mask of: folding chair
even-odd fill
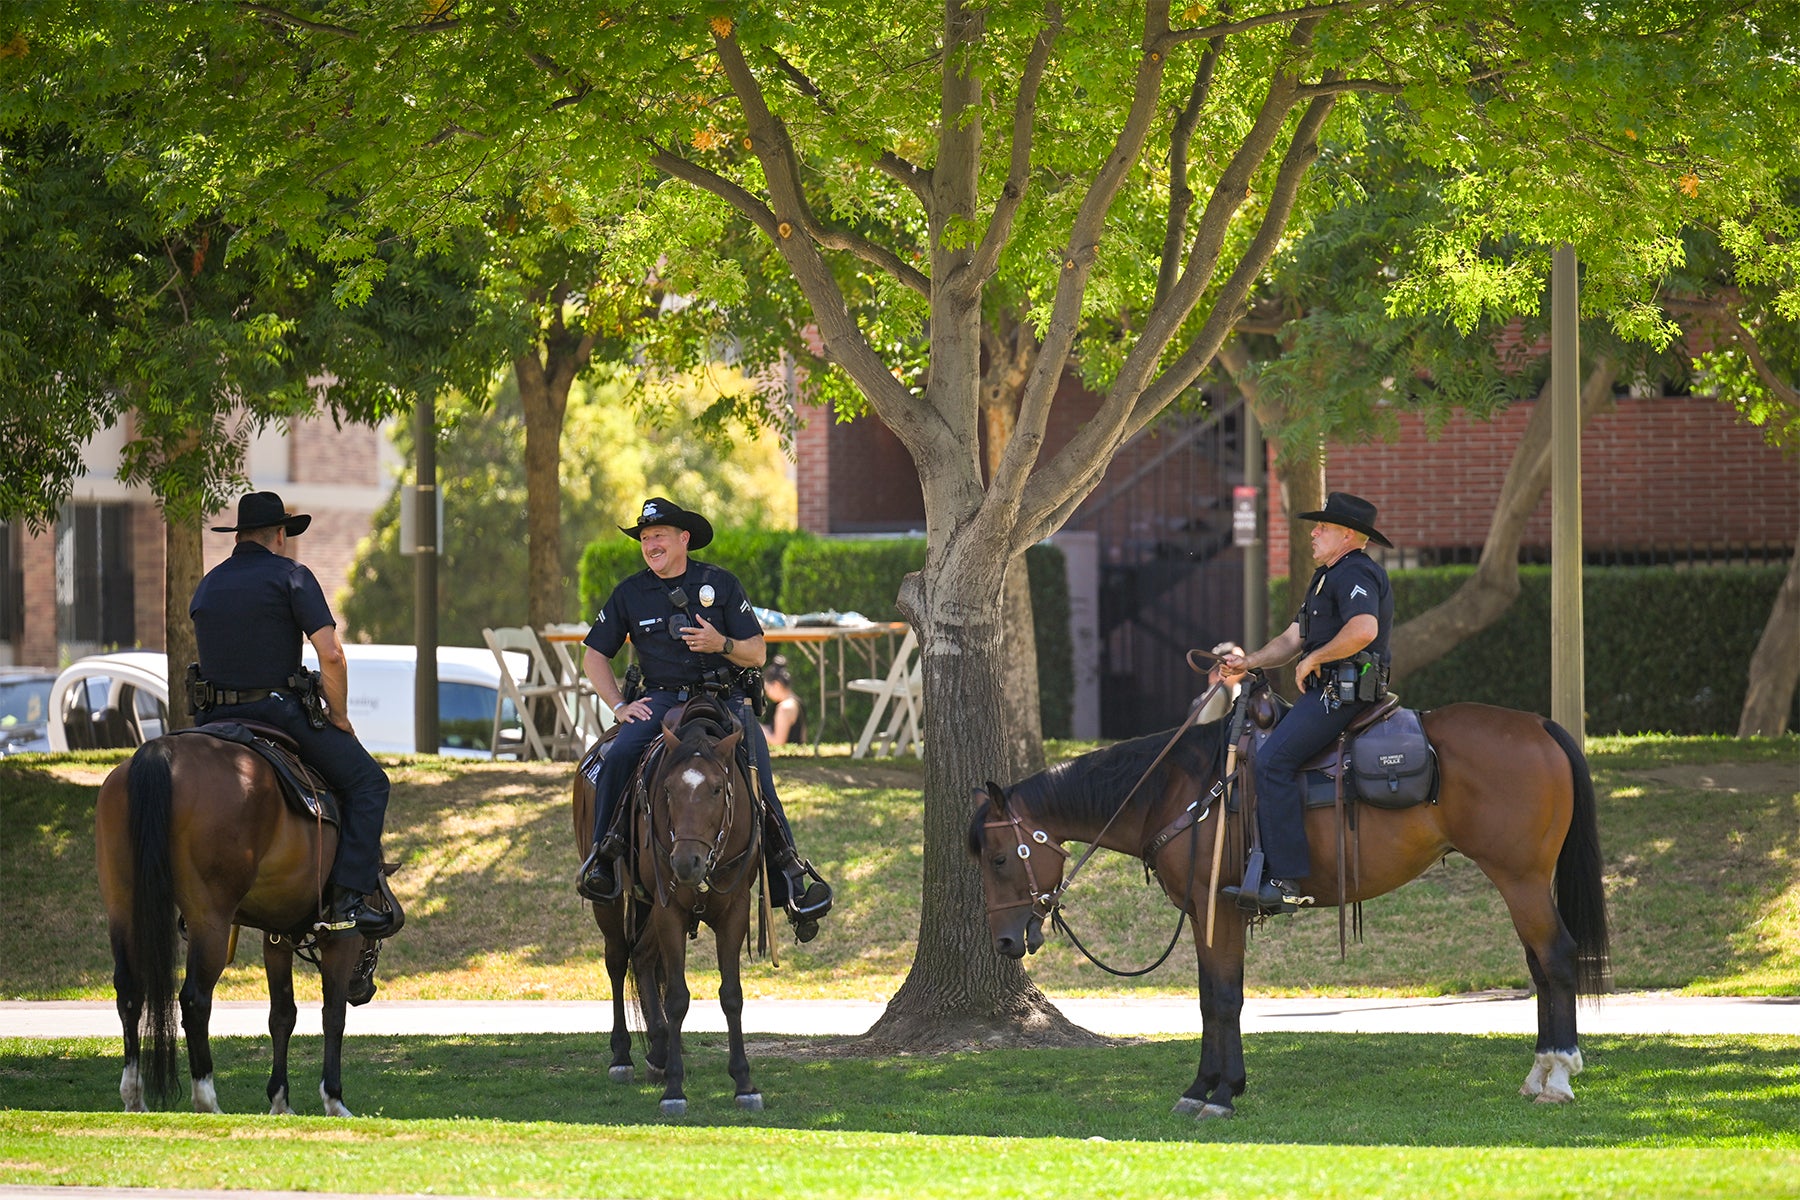
[[[572,743],[571,724],[562,700],[562,685],[555,680],[540,644],[530,629],[522,627],[483,628],[482,634],[499,667],[500,689],[491,741],[493,758],[500,754],[500,718],[504,700],[511,698],[520,715],[523,738],[520,750],[523,757],[548,758],[552,755],[538,726],[539,714],[546,703],[556,715],[551,745]],[[507,656],[508,651],[525,653],[531,667],[523,679],[516,677]]]
[[[567,689],[563,697],[569,704],[571,722],[579,744],[576,748],[578,758],[614,721],[610,708],[606,706],[577,662],[572,649],[573,644],[567,637],[551,636],[575,630],[586,631],[586,626],[549,626],[540,632],[540,640],[556,658],[557,677]]]
[[[872,710],[853,752],[855,758],[867,757],[874,742],[881,741],[884,748],[876,752],[888,756],[896,755],[911,747],[922,758],[922,740],[917,721],[922,699],[922,665],[918,658],[916,633],[909,629],[885,678],[849,680],[846,685],[849,689],[870,694],[875,698]]]

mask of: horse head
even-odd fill
[[[980,871],[989,927],[997,952],[1015,960],[1042,947],[1044,923],[1056,906],[1066,855],[1059,844],[1019,812],[1003,787],[991,781],[974,792],[981,799],[971,819],[967,845]]]
[[[656,787],[666,804],[670,872],[679,884],[698,888],[718,862],[735,823],[734,816],[750,803],[735,766],[735,753],[743,734],[740,728],[715,741],[709,727],[684,731],[666,725],[663,735],[668,743]]]

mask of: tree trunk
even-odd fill
[[[165,639],[169,692],[167,728],[171,731],[188,727],[194,722],[187,709],[184,681],[188,664],[197,661],[197,643],[188,607],[203,575],[204,560],[202,518],[187,520],[169,517],[165,508]]]
[[[581,363],[572,362],[566,348],[553,338],[518,357],[514,363],[526,428],[525,466],[527,497],[528,576],[527,581],[528,620],[533,629],[569,619],[568,588],[562,565],[561,523],[560,446],[570,388]]]
[[[1786,732],[1797,686],[1800,686],[1800,539],[1796,539],[1796,551],[1749,665],[1749,684],[1737,734],[1740,739],[1759,736],[1776,737]]]
[[[1302,595],[1315,567],[1310,540],[1311,522],[1303,521],[1296,514],[1321,510],[1326,496],[1325,478],[1326,450],[1322,443],[1296,446],[1280,444],[1276,461],[1288,531],[1288,567],[1285,605],[1271,614],[1270,636],[1278,635],[1293,621],[1301,603]],[[1291,672],[1287,687],[1291,688]]]
[[[928,1052],[996,1045],[1062,1045],[1103,1040],[1068,1021],[1030,980],[1021,962],[997,954],[986,925],[983,886],[966,849],[966,831],[972,808],[971,789],[985,782],[994,763],[1007,761],[1009,728],[1002,631],[1003,572],[992,556],[963,552],[937,570],[909,575],[900,592],[900,609],[919,633],[924,672],[924,873],[919,940],[909,975],[863,1041],[868,1048]]]
[[[1021,554],[1008,564],[1004,587],[1003,694],[1019,699],[1004,709],[1011,779],[1038,772],[1045,767],[1034,613],[1025,558]],[[1037,352],[1037,341],[1031,329],[1007,314],[986,340],[987,355],[980,392],[985,435],[984,452],[986,478],[991,482],[1015,427],[1021,395]]]
[[[1524,529],[1550,484],[1550,408],[1547,385],[1539,397],[1505,477],[1476,572],[1450,598],[1399,626],[1390,640],[1393,650],[1392,676],[1396,682],[1443,657],[1468,638],[1497,621],[1510,607],[1518,595],[1518,551]],[[1618,366],[1605,356],[1594,363],[1582,389],[1581,420],[1583,428],[1596,412],[1612,407],[1611,393]]]

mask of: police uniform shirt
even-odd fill
[[[1331,642],[1354,615],[1367,613],[1377,618],[1379,632],[1366,649],[1384,664],[1390,661],[1388,640],[1393,618],[1393,594],[1385,570],[1362,550],[1358,549],[1346,554],[1333,564],[1316,570],[1304,600],[1301,620],[1304,630],[1302,653],[1308,653]]]
[[[643,669],[646,686],[677,687],[698,682],[705,673],[722,667],[736,669],[723,654],[696,654],[671,630],[669,617],[703,618],[727,638],[740,641],[763,634],[738,578],[718,566],[690,559],[682,577],[665,580],[647,567],[615,586],[583,644],[612,659],[629,639]],[[680,587],[689,602],[685,610],[677,608],[669,594]]]
[[[280,688],[301,665],[302,637],[336,624],[320,587],[310,569],[255,542],[238,542],[230,558],[203,577],[192,598],[189,612],[194,623],[202,676],[218,687],[236,690]]]

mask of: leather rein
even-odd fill
[[[1150,973],[1165,962],[1178,942],[1188,913],[1180,908],[1177,926],[1162,954],[1148,966],[1135,970],[1116,969],[1097,958],[1081,941],[1062,916],[1061,903],[1077,875],[1097,851],[1106,832],[1183,735],[1196,723],[1199,714],[1224,684],[1216,682],[1190,709],[1188,716],[1136,782],[1057,887],[1047,890],[1040,887],[1032,863],[1033,845],[1047,849],[1067,860],[1070,853],[1042,829],[1029,826],[1013,810],[1009,799],[1002,803],[1003,819],[983,822],[986,829],[1010,828],[1016,840],[1016,853],[1024,868],[1029,891],[1025,899],[986,905],[988,915],[1028,905],[1033,916],[1061,930],[1091,963],[1118,977],[1135,977]],[[1182,831],[1194,829],[1209,815],[1213,802],[1223,795],[1228,780],[1222,773],[1203,802],[1195,801],[1151,839],[1140,856],[1148,871],[1154,869],[1154,857]],[[1196,649],[1188,652],[1189,666],[1201,671],[1197,658],[1210,658],[1221,662],[1220,656]],[[1190,855],[1189,891],[1191,895],[1196,860]]]

